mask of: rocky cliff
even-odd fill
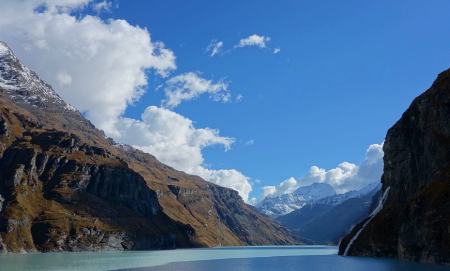
[[[384,147],[384,173],[382,179],[382,196],[376,209],[370,216],[353,229],[351,233],[342,240],[340,246],[340,254],[365,256],[390,257],[425,262],[450,263],[450,69],[439,75],[437,79],[427,91],[415,99],[411,105],[396,124],[388,131]]]
[[[295,244],[298,240],[281,226],[243,202],[236,191],[214,185],[196,176],[189,175],[164,165],[152,156],[127,146],[119,145],[108,139],[74,108],[62,100],[49,85],[22,64],[5,44],[0,42],[0,250],[8,252],[117,249],[152,249],[205,246],[236,245]]]

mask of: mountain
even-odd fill
[[[397,123],[388,131],[384,146],[384,173],[382,179],[382,195],[376,209],[363,221],[352,230],[350,234],[341,241],[339,252],[342,255],[390,257],[423,262],[450,263],[450,83],[450,69],[439,75],[431,87],[424,93],[415,99]]]
[[[308,186],[304,186],[299,188],[292,193],[280,195],[279,196],[267,197],[258,204],[257,207],[260,211],[267,215],[272,217],[276,217],[287,214],[293,211],[301,208],[307,204],[326,197],[332,196],[336,194],[335,190],[333,189],[331,185],[324,183],[315,183]]]
[[[277,222],[261,214],[253,207],[244,203],[236,191],[207,182],[199,177],[186,174],[161,163],[154,157],[128,146],[120,145],[105,137],[104,133],[96,128],[75,109],[58,96],[54,90],[20,62],[6,44],[0,42],[0,251],[18,252],[39,251],[56,251],[154,249],[230,245],[294,244],[299,241]]]
[[[352,191],[342,194],[332,196],[313,202],[307,204],[301,208],[290,213],[276,218],[280,223],[298,235],[316,244],[337,244],[342,237],[350,231],[353,226],[365,218],[373,208],[373,199],[378,193],[380,186],[375,183],[357,191]]]

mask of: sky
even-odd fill
[[[237,190],[247,202],[254,204],[265,196],[291,192],[300,186],[316,182],[329,182],[338,193],[361,188],[370,182],[379,181],[382,170],[382,145],[387,131],[400,117],[414,98],[429,87],[439,72],[448,68],[450,63],[450,2],[445,0],[420,1],[416,0],[381,1],[333,0],[311,1],[211,1],[201,0],[183,1],[167,0],[163,1],[29,0],[0,0],[0,40],[6,41],[21,59],[54,87],[64,99],[75,106],[90,120],[118,142],[128,144],[153,154],[161,161],[181,170],[201,176],[209,181]]]

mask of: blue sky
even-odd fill
[[[252,189],[250,197],[260,197],[269,185],[283,193],[301,185],[315,181],[329,182],[342,192],[355,187],[356,176],[362,175],[378,180],[382,169],[381,144],[388,129],[394,124],[415,97],[429,87],[439,72],[448,68],[450,63],[450,2],[446,0],[314,1],[233,1],[181,0],[147,1],[101,0],[4,0],[0,12],[0,40],[6,41],[21,59],[54,87],[63,98],[84,113],[93,123],[119,142],[129,144],[155,155],[164,162],[193,174],[198,174],[210,181],[241,191]],[[232,95],[228,102],[219,102],[204,94],[169,108],[164,106],[171,80],[183,80],[193,72],[200,79],[209,80],[224,93]],[[237,47],[240,41],[252,35],[266,37],[265,47],[251,46]],[[213,57],[207,49],[212,41],[223,41],[223,50]],[[358,165],[373,172],[358,174]],[[231,142],[229,138],[235,139],[229,151],[223,151]],[[349,187],[335,183],[348,181]],[[279,187],[280,181],[289,180]]]
[[[153,38],[162,41],[177,54],[178,72],[196,70],[208,78],[229,80],[232,95],[243,94],[242,102],[216,103],[205,97],[184,103],[175,110],[193,120],[197,126],[218,128],[223,135],[235,137],[238,141],[227,153],[220,147],[211,147],[204,150],[207,163],[212,167],[236,168],[252,178],[261,180],[263,185],[275,184],[291,176],[303,176],[313,164],[330,169],[342,161],[361,162],[368,144],[382,142],[387,130],[401,115],[413,99],[430,85],[438,73],[450,66],[450,22],[448,17],[449,1],[207,1],[170,1],[121,1],[118,8],[112,11],[113,17],[126,19],[133,24],[148,28]],[[231,48],[242,38],[254,33],[270,37],[269,47],[282,49],[279,54],[272,54],[269,49],[245,48],[210,58],[204,50],[213,39],[222,40],[226,48]],[[128,108],[127,115],[136,117],[148,103],[160,103],[154,89],[158,82],[153,79],[147,94],[134,106]],[[254,140],[254,145],[243,144],[249,140]],[[258,183],[253,189],[258,193]]]

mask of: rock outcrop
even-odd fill
[[[162,164],[154,157],[128,146],[119,145],[104,136],[103,132],[97,129],[74,108],[63,101],[50,86],[22,64],[5,44],[0,43],[0,252],[57,251],[151,249],[236,245],[289,244],[298,243],[296,238],[276,222],[258,212],[252,207],[244,203],[235,191],[212,184],[196,176],[189,175]]]
[[[427,91],[415,99],[411,105],[398,122],[388,131],[384,147],[384,173],[382,179],[382,196],[378,206],[370,216],[353,229],[351,233],[342,240],[340,246],[340,254],[365,256],[390,257],[423,262],[450,263],[450,69],[439,75],[437,79]]]

